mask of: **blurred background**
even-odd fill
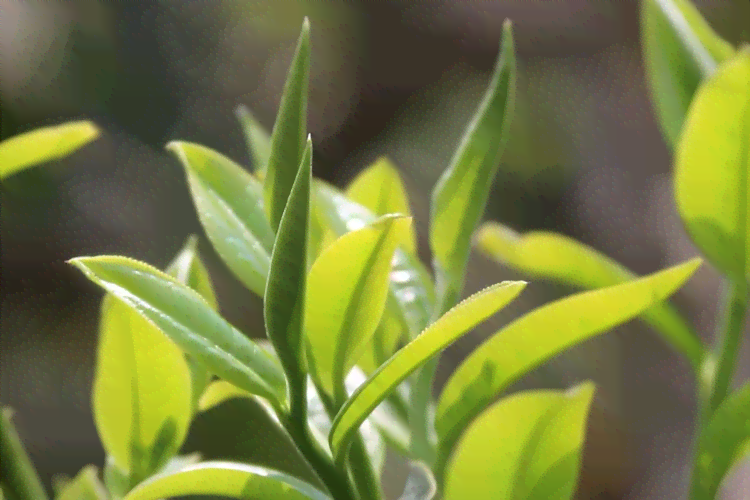
[[[309,122],[315,148],[314,174],[342,186],[380,155],[388,155],[401,169],[411,197],[423,258],[428,262],[427,227],[429,192],[449,159],[486,86],[498,50],[502,21],[513,20],[519,61],[519,98],[509,148],[496,180],[487,215],[518,230],[549,229],[568,234],[616,258],[636,272],[649,273],[696,255],[675,211],[671,188],[671,158],[654,118],[641,63],[637,0],[476,1],[380,2],[251,1],[247,0],[108,2],[77,0],[68,2],[0,2],[0,107],[3,139],[39,126],[80,118],[90,118],[105,131],[100,139],[63,161],[11,177],[1,185],[0,400],[16,410],[15,421],[46,484],[56,472],[73,475],[86,463],[102,464],[103,453],[96,436],[89,404],[101,293],[63,261],[78,255],[119,253],[165,267],[190,234],[197,233],[226,319],[252,336],[262,333],[260,301],[242,288],[220,262],[201,233],[180,166],[162,148],[172,138],[201,142],[250,167],[250,158],[233,109],[243,102],[270,131],[303,15],[311,18],[313,51]],[[563,355],[522,382],[517,387],[565,387],[587,377],[601,385],[590,424],[579,499],[684,499],[695,406],[690,368],[638,321]],[[269,446],[267,437],[255,435],[242,425],[254,409],[233,401],[199,417],[185,447],[210,457],[263,460],[288,471],[297,468],[291,448]],[[534,281],[520,300],[449,350],[442,360],[440,381],[474,346],[509,320],[571,290]],[[711,338],[720,282],[717,273],[707,265],[673,300],[708,342]],[[750,42],[750,3],[745,0],[705,0],[696,3],[715,29],[732,43]],[[466,294],[500,280],[524,278],[475,254],[471,261]],[[740,470],[727,484],[726,498],[745,498],[750,489]],[[750,377],[750,343],[745,343],[736,384]],[[396,473],[388,491],[397,492],[403,484]]]

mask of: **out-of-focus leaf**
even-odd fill
[[[245,139],[253,161],[253,168],[257,176],[262,180],[265,176],[266,169],[271,152],[270,134],[260,124],[245,105],[240,105],[236,108],[235,112],[241,124]]]
[[[377,216],[382,216],[388,214],[401,214],[407,216],[412,216],[407,193],[397,169],[387,158],[382,157],[358,175],[347,187],[346,196],[351,200],[364,206]],[[416,254],[416,233],[413,225],[406,234],[406,238],[400,244],[411,254]]]
[[[696,467],[692,481],[690,499],[695,500],[713,500],[716,496],[721,482],[732,466],[743,454],[750,439],[750,384],[746,384],[739,390],[728,397],[715,411],[700,439]]]
[[[677,150],[675,162],[675,184],[677,207],[692,239],[710,261],[733,280],[750,282],[750,48],[746,48],[718,68],[715,74],[700,87],[691,106]]]
[[[4,490],[9,500],[16,500],[10,495],[17,495],[26,499],[47,500],[46,492],[36,471],[28,456],[12,422],[13,410],[7,407],[0,407],[0,485]]]
[[[82,469],[76,476],[64,486],[56,497],[56,500],[108,500],[109,497],[105,488],[98,478],[97,468],[91,464]]]
[[[436,417],[436,428],[439,438],[439,462],[444,463],[460,435],[470,422],[499,394],[526,373],[567,349],[631,319],[671,295],[687,281],[701,264],[700,259],[694,259],[680,265],[627,283],[574,295],[543,306],[523,316],[502,329],[473,352],[456,370],[446,384],[440,397]]]
[[[290,380],[295,379],[297,386],[291,385],[292,390],[304,390],[304,346],[302,342],[302,324],[306,299],[305,295],[307,274],[308,232],[310,216],[310,195],[312,159],[312,143],[309,139],[293,186],[280,222],[272,255],[269,276],[264,298],[264,316],[267,335],[272,344]]]
[[[185,468],[175,473],[156,476],[140,484],[126,496],[124,500],[159,500],[165,498],[192,495],[213,495],[248,500],[266,500],[270,499],[291,500],[330,500],[329,497],[311,485],[286,474],[270,469],[237,463],[236,462],[206,462]]]
[[[99,135],[99,129],[92,123],[88,121],[77,121],[59,125],[39,128],[10,138],[0,143],[0,180],[33,166],[46,162],[58,160],[63,158],[96,139]]]
[[[310,22],[305,18],[294,55],[283,90],[278,112],[270,140],[270,151],[264,181],[265,210],[273,230],[277,231],[290,192],[294,183],[304,152],[307,135],[307,116],[308,86],[310,59]]]
[[[120,469],[132,477],[142,479],[162,466],[178,451],[185,437],[192,414],[191,372],[181,350],[153,324],[133,310],[115,296],[107,294],[102,303],[96,366],[92,399],[94,418],[99,436],[108,455],[112,456]]]
[[[403,338],[404,329],[402,324],[397,321],[389,312],[387,303],[384,313],[372,339],[357,362],[357,365],[366,373],[371,374],[391,356],[397,349],[399,341]]]
[[[340,462],[345,458],[351,438],[365,419],[388,395],[395,387],[426,362],[453,342],[513,300],[526,284],[522,282],[505,282],[488,288],[471,296],[452,309],[431,325],[413,341],[400,350],[374,373],[354,394],[341,409],[335,420],[330,437],[331,446],[335,459]]]
[[[304,324],[308,347],[307,351],[310,373],[320,387],[339,404],[343,404],[346,394],[340,394],[345,376],[354,365],[370,340],[382,316],[387,296],[392,257],[399,240],[412,220],[398,216],[386,216],[368,226],[339,238],[321,254],[310,270]]]
[[[179,159],[184,168],[196,211],[210,241],[220,257],[239,280],[248,288],[259,296],[263,295],[270,263],[270,254],[274,241],[274,234],[265,217],[263,210],[261,186],[252,176],[226,157],[208,148],[195,144],[173,141],[166,148]]]
[[[205,365],[209,371],[244,389],[267,399],[277,407],[284,406],[286,399],[286,381],[282,370],[277,361],[229,324],[196,292],[156,269],[139,261],[117,256],[101,256],[73,258],[70,263],[81,269],[88,278],[121,300],[156,326],[186,352]]]
[[[435,480],[429,468],[421,463],[411,463],[412,470],[407,478],[404,491],[399,500],[431,500],[437,494],[437,488]]]
[[[565,393],[557,391],[530,391],[503,398],[474,421],[460,441],[448,467],[445,482],[445,500],[466,499],[487,500],[499,498],[510,500],[567,500],[573,497],[577,483],[585,434],[587,417],[594,390],[593,383],[584,383]]]
[[[716,65],[732,56],[734,48],[716,34],[689,0],[643,0],[641,14],[641,36],[648,82],[663,134],[672,148],[677,144],[692,98],[702,79],[708,77],[715,69]]]
[[[520,235],[508,228],[494,222],[484,224],[477,233],[476,240],[479,248],[496,261],[537,278],[548,279],[579,288],[586,289],[597,289],[619,284],[636,279],[636,275],[618,263],[592,248],[563,235],[541,231],[535,231]],[[667,303],[660,303],[645,312],[641,317],[659,332],[669,344],[686,357],[696,371],[700,367],[704,352],[702,344],[692,329],[674,308]]]
[[[504,25],[501,49],[492,79],[481,103],[466,131],[448,169],[442,174],[432,193],[430,229],[430,240],[438,286],[441,291],[441,300],[446,308],[452,307],[458,299],[463,288],[464,276],[471,246],[471,237],[483,215],[490,190],[508,139],[514,104],[516,69],[513,37],[510,23],[506,21]]]

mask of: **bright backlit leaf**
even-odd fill
[[[310,269],[304,324],[308,345],[307,353],[311,375],[325,392],[341,403],[347,395],[339,393],[346,374],[354,365],[370,340],[380,320],[386,303],[393,252],[412,220],[398,216],[386,216],[363,228],[343,235],[324,251]]]
[[[521,235],[506,227],[494,222],[484,223],[477,234],[476,239],[479,249],[495,260],[499,262],[536,278],[548,279],[579,288],[586,289],[597,289],[622,283],[636,279],[636,275],[615,261],[590,247],[563,235],[544,231],[534,231]],[[689,360],[694,369],[699,369],[704,353],[703,346],[692,329],[676,310],[666,303],[660,303],[645,312],[641,317],[659,332],[664,338],[669,343]]]
[[[305,379],[303,370],[304,362],[302,339],[302,324],[304,312],[306,281],[307,272],[308,232],[310,216],[310,195],[312,159],[312,144],[309,138],[296,179],[289,196],[286,208],[281,218],[273,251],[269,276],[264,298],[264,313],[266,332],[281,362],[290,378],[294,377],[301,387]]]
[[[712,416],[699,442],[698,457],[691,488],[691,500],[713,500],[716,496],[722,481],[729,471],[747,452],[747,446],[750,439],[750,384],[746,384],[739,390],[729,396],[717,409]]]
[[[241,124],[245,139],[253,161],[253,168],[257,176],[262,180],[265,176],[266,169],[271,152],[270,135],[261,125],[246,106],[242,105],[237,107],[235,112]]]
[[[734,280],[750,280],[750,48],[746,48],[719,67],[715,74],[700,87],[690,108],[681,139],[677,149],[675,163],[675,184],[677,207],[690,235],[707,259]]]
[[[310,27],[307,18],[305,18],[294,56],[286,79],[270,141],[270,151],[264,181],[264,197],[266,214],[274,231],[278,229],[279,223],[303,157],[307,135],[307,116],[308,86],[310,59]]]
[[[647,79],[662,131],[669,145],[673,147],[677,144],[688,109],[700,82],[714,71],[717,64],[731,57],[734,52],[734,48],[716,34],[689,0],[643,0],[641,14],[641,35]]]
[[[211,461],[190,466],[171,474],[158,475],[140,484],[129,493],[124,500],[160,500],[166,498],[193,495],[205,495],[220,496],[245,500],[266,500],[270,499],[289,500],[331,500],[328,496],[311,485],[284,473],[261,467],[230,462]]]
[[[502,46],[492,79],[481,103],[466,131],[449,167],[443,173],[433,191],[431,203],[430,240],[438,283],[457,299],[463,288],[464,275],[470,251],[472,235],[483,215],[490,190],[509,136],[509,128],[512,120],[515,92],[516,67],[512,32],[510,23],[506,21],[503,31]]]
[[[82,469],[74,478],[65,484],[65,485],[55,497],[56,500],[108,500],[109,496],[104,486],[99,479],[97,468],[92,465],[88,465]]]
[[[501,498],[505,500],[569,500],[575,492],[580,466],[588,413],[594,390],[593,383],[584,383],[565,393],[551,390],[523,392],[504,398],[487,410],[472,423],[460,441],[447,470],[444,499],[449,500],[465,499],[488,500]]]
[[[92,281],[114,295],[151,322],[187,353],[206,366],[209,371],[244,389],[267,399],[277,407],[284,406],[286,398],[286,383],[283,372],[277,361],[228,323],[196,292],[156,269],[139,261],[117,256],[100,256],[71,259],[71,263],[80,269]]]
[[[412,216],[407,193],[397,168],[386,158],[381,158],[359,174],[349,185],[346,190],[346,196],[351,200],[364,206],[377,216],[389,214],[401,214],[407,216]],[[404,249],[412,254],[416,254],[416,233],[413,225],[406,234],[406,238],[401,243]]]
[[[274,236],[263,212],[261,185],[244,169],[216,151],[196,144],[173,141],[166,148],[179,159],[185,170],[193,201],[201,223],[216,252],[237,278],[248,288],[259,296],[263,296],[270,264],[270,254],[274,241]]]
[[[513,300],[526,285],[522,282],[505,282],[488,288],[471,296],[453,308],[431,325],[421,334],[400,350],[376,371],[354,394],[341,409],[335,420],[330,438],[331,448],[337,461],[341,461],[345,458],[351,438],[365,419],[397,386],[422,365],[470,330]]]
[[[538,308],[506,326],[476,349],[454,372],[443,389],[437,409],[436,426],[440,441],[440,460],[444,461],[465,428],[496,397],[522,376],[563,351],[634,318],[671,295],[687,281],[701,264],[700,259],[694,259],[682,264],[630,282],[570,296]]]
[[[95,377],[93,385],[93,412],[98,433],[105,449],[120,469],[134,477],[143,477],[160,467],[177,452],[185,437],[192,413],[191,375],[186,359],[178,347],[155,326],[115,296],[107,294],[102,304]]]
[[[39,128],[10,138],[0,142],[0,180],[33,166],[43,163],[62,159],[99,137],[99,130],[93,123],[86,121],[77,121],[59,125]]]

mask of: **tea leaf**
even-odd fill
[[[270,254],[274,240],[274,235],[263,213],[261,186],[251,175],[229,159],[211,149],[195,144],[173,141],[166,146],[183,164],[196,211],[209,239],[219,256],[244,285],[259,296],[264,294],[270,262]]]
[[[745,384],[742,388],[729,396],[718,408],[714,413],[700,439],[698,447],[697,463],[692,481],[690,499],[695,500],[713,500],[716,496],[722,480],[739,458],[743,457],[750,438],[750,384]]]
[[[538,308],[508,325],[476,349],[458,368],[445,385],[437,406],[436,427],[440,441],[440,459],[444,461],[463,430],[495,397],[526,373],[565,350],[631,319],[674,293],[694,273],[701,263],[700,259],[694,259],[675,267],[626,283],[570,296]]]
[[[107,453],[112,456],[118,468],[134,477],[144,477],[161,466],[178,451],[185,437],[191,417],[191,375],[187,362],[179,348],[156,327],[116,297],[108,294],[102,303],[96,366],[92,395],[94,418],[99,436]]]
[[[241,124],[245,139],[253,161],[253,168],[258,178],[264,179],[266,170],[271,151],[270,135],[260,124],[245,105],[240,105],[236,108],[235,112]]]
[[[310,270],[304,323],[308,344],[307,354],[312,376],[327,394],[337,400],[341,400],[338,390],[348,372],[356,362],[375,331],[384,310],[388,289],[391,262],[395,248],[411,220],[396,216],[385,216],[371,225],[340,237],[321,254]]]
[[[78,257],[69,261],[83,272],[91,280],[118,298],[156,326],[186,352],[202,363],[212,372],[241,388],[265,398],[277,407],[282,406],[286,399],[286,383],[282,369],[273,358],[229,324],[205,302],[199,294],[147,264],[119,256]]]
[[[437,488],[435,480],[429,468],[421,463],[411,463],[412,472],[407,477],[406,483],[404,491],[399,500],[431,500],[437,494]]]
[[[411,217],[411,212],[407,193],[396,167],[386,158],[380,158],[356,177],[347,187],[346,196],[351,200],[362,205],[377,216],[389,214],[400,214]],[[412,254],[416,254],[416,233],[413,225],[406,234],[404,241],[400,242],[405,250]]]
[[[641,14],[641,37],[648,83],[663,133],[670,147],[677,144],[690,103],[701,81],[711,75],[718,64],[732,56],[734,48],[716,34],[689,0],[643,0]]]
[[[274,231],[278,230],[279,223],[303,156],[307,134],[306,128],[310,55],[310,27],[307,18],[305,18],[294,56],[287,77],[270,141],[270,154],[268,159],[264,182],[264,194],[266,214]]]
[[[53,126],[39,128],[10,138],[0,142],[0,180],[26,169],[45,162],[60,160],[99,137],[100,131],[94,124],[88,121],[76,121]]]
[[[507,142],[514,107],[516,68],[513,39],[510,22],[505,22],[501,51],[495,67],[494,74],[481,104],[468,127],[448,169],[443,173],[433,191],[431,205],[430,241],[439,286],[452,290],[457,299],[463,287],[464,276],[471,245],[471,237],[483,215],[490,190]]]
[[[587,417],[594,390],[593,383],[584,383],[564,393],[550,390],[522,392],[502,399],[474,421],[460,441],[448,467],[445,483],[445,500],[502,498],[509,500],[564,500],[572,498],[576,488],[585,434]]]
[[[82,469],[77,475],[64,486],[56,497],[56,500],[107,500],[109,497],[105,488],[98,478],[97,468],[92,465],[88,465]]]
[[[750,63],[750,48],[746,48],[721,66],[714,75],[700,87],[690,108],[681,139],[677,149],[675,163],[675,185],[677,206],[692,239],[709,260],[732,279],[739,282],[750,281]]]
[[[140,484],[127,495],[124,500],[159,500],[163,498],[193,495],[213,495],[248,500],[284,499],[293,500],[331,500],[326,495],[311,485],[281,472],[261,467],[230,462],[210,461],[187,467],[175,473],[156,476]]]
[[[301,384],[304,380],[304,374],[302,370],[304,363],[302,340],[302,323],[306,298],[305,294],[307,270],[308,233],[310,214],[310,194],[312,159],[312,143],[308,137],[307,146],[300,165],[296,180],[289,195],[286,208],[281,218],[271,260],[269,276],[264,298],[264,313],[266,332],[289,377],[298,379]]]
[[[0,487],[4,492],[8,500],[44,500],[48,498],[44,487],[31,461],[11,420],[13,416],[13,409],[6,407],[0,407],[0,459],[0,478],[1,476]]]
[[[513,300],[526,285],[522,282],[505,282],[493,286],[471,296],[452,309],[431,325],[415,339],[400,350],[376,371],[354,394],[341,409],[335,420],[330,437],[331,446],[335,459],[340,462],[345,458],[349,443],[360,425],[375,407],[382,402],[395,387],[426,362],[456,340]]]
[[[477,245],[485,253],[498,262],[538,278],[548,279],[583,289],[597,289],[619,284],[636,279],[636,275],[618,263],[592,248],[563,235],[541,231],[534,231],[521,235],[495,222],[489,222],[482,226],[476,236]],[[704,348],[695,333],[678,312],[667,303],[660,303],[643,313],[642,318],[659,332],[668,343],[689,360],[694,369],[699,368],[704,355]]]

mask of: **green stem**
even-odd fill
[[[11,411],[6,408],[2,408],[0,419],[0,470],[4,483],[13,497],[18,500],[44,500],[48,498],[40,479],[29,458],[11,421]]]

